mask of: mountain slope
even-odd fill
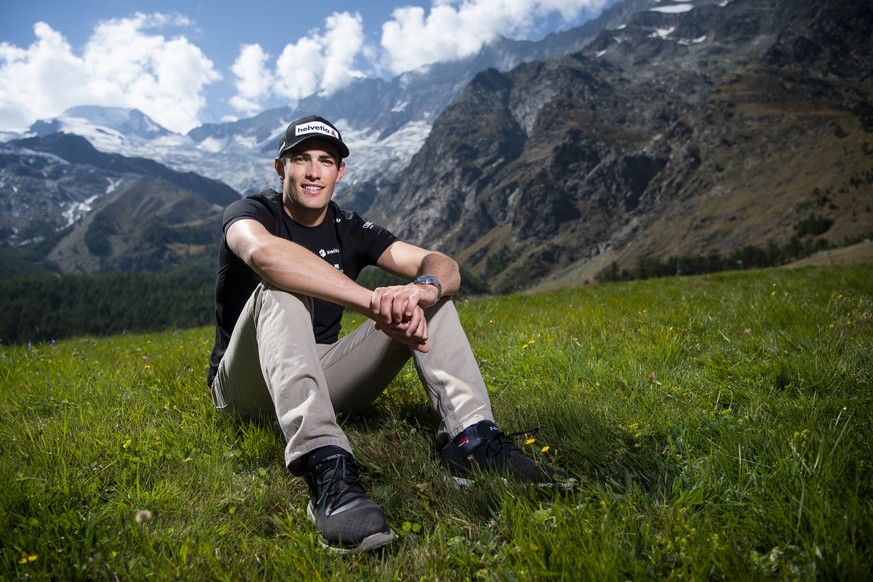
[[[873,234],[873,124],[870,67],[871,9],[845,0],[823,4],[806,0],[733,1],[728,3],[699,1],[663,6],[653,2],[618,28],[605,30],[580,54],[519,66],[506,74],[493,70],[481,73],[437,120],[425,144],[392,186],[377,196],[370,215],[403,237],[453,253],[495,290],[518,289],[560,278],[587,280],[608,269],[628,269],[644,259],[730,253],[748,246],[784,245],[795,239],[841,242]]]
[[[146,177],[136,180],[100,201],[99,206],[67,232],[54,246],[46,258],[57,265],[64,274],[116,271],[164,271],[190,260],[214,255],[216,242],[220,236],[220,227],[224,206],[208,202],[198,195],[177,185],[158,178]]]
[[[206,178],[193,172],[179,172],[147,158],[130,158],[121,155],[101,152],[96,149],[85,139],[79,136],[60,133],[55,133],[41,137],[29,138],[13,141],[12,144],[26,149],[53,154],[71,163],[91,166],[107,172],[119,174],[131,174],[156,177],[190,190],[208,202],[215,204],[227,204],[239,198],[239,194],[227,185],[216,180]]]
[[[142,178],[156,179],[178,191],[185,191],[201,199],[206,207],[217,206],[222,207],[239,198],[239,194],[223,183],[189,172],[178,172],[149,159],[127,157],[99,152],[84,137],[59,133],[39,137],[27,138],[0,145],[0,237],[4,243],[15,245],[56,236],[57,232],[74,224],[115,193],[129,187]]]

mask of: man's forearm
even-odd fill
[[[297,293],[333,302],[355,310],[365,314],[369,313],[371,291],[360,285],[307,249],[290,241],[276,240],[272,243],[252,252],[246,262],[266,282],[276,287],[292,293]]]
[[[419,275],[430,275],[436,277],[440,282],[442,289],[442,295],[447,296],[455,294],[460,289],[461,279],[458,263],[443,253],[431,252],[422,259]]]

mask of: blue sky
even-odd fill
[[[135,106],[169,129],[183,133],[200,124],[248,117],[268,108],[290,103],[314,93],[331,94],[360,76],[388,78],[431,63],[466,57],[497,36],[536,40],[553,31],[573,27],[598,14],[612,0],[388,0],[309,2],[204,0],[200,1],[64,0],[7,0],[0,6],[0,130],[21,131],[38,119],[51,118],[76,105]]]

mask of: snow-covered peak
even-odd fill
[[[60,132],[78,135],[86,138],[97,149],[104,152],[117,153],[128,156],[152,157],[158,152],[180,146],[190,146],[190,141],[184,136],[167,130],[137,109],[94,106],[89,105],[70,108],[57,118],[38,121],[31,126],[24,136],[44,136]]]
[[[170,131],[161,126],[145,114],[137,109],[112,107],[88,106],[78,106],[69,109],[60,117],[65,118],[76,118],[85,120],[96,126],[100,126],[117,130],[126,134],[149,138],[170,134]]]

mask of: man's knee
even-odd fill
[[[425,316],[428,323],[428,330],[431,336],[447,332],[453,334],[464,333],[461,325],[459,316],[454,304],[450,297],[444,297],[434,305],[425,311]]]

